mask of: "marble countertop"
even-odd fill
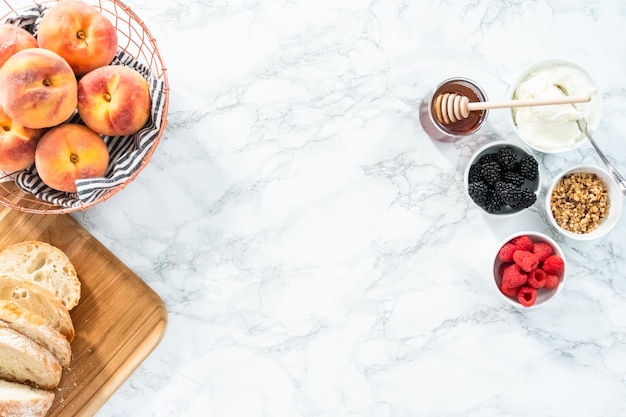
[[[317,0],[127,0],[127,4],[143,19],[154,35],[167,66],[171,90],[168,128],[149,166],[127,188],[104,203],[72,215],[158,293],[166,304],[170,320],[162,342],[98,413],[97,417],[154,416],[392,417],[401,416],[626,416],[626,215],[608,237],[587,244],[563,239],[549,226],[539,203],[522,216],[509,219],[490,219],[469,202],[463,189],[463,170],[473,151],[492,140],[517,142],[504,110],[493,110],[479,133],[451,144],[430,141],[417,120],[421,99],[441,80],[453,76],[470,77],[483,87],[490,99],[504,99],[516,76],[527,66],[550,57],[570,60],[585,68],[598,83],[605,108],[595,138],[621,170],[626,172],[624,129],[626,105],[626,44],[617,34],[626,24],[626,7],[620,1],[545,1]],[[521,311],[503,303],[490,287],[489,264],[500,241],[510,233],[531,229],[551,235],[561,244],[568,262],[568,280],[559,298],[540,310]],[[542,191],[557,172],[579,163],[602,165],[590,144],[559,155],[537,154],[544,180]]]

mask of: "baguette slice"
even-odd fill
[[[65,336],[69,343],[72,341],[75,335],[75,331],[69,312],[55,295],[44,288],[32,282],[5,276],[0,276],[0,300],[12,301],[29,311],[44,318],[50,326],[60,333]]]
[[[60,381],[62,373],[62,369],[60,364],[56,358],[50,352],[27,337],[6,327],[0,327],[0,377],[13,382],[32,384],[43,389],[52,389],[57,387]]]
[[[28,280],[37,283],[56,295],[69,311],[78,304],[81,293],[81,285],[74,266],[64,252],[54,246],[44,242],[32,240],[13,244],[0,251],[0,274],[13,276],[16,278]]]
[[[69,367],[71,358],[71,346],[67,339],[60,333],[50,326],[44,318],[26,309],[13,301],[0,300],[0,325],[3,325],[28,337],[51,352],[57,359],[63,368]]]
[[[44,417],[52,406],[55,396],[54,392],[31,387],[23,384],[2,380],[0,380],[0,416],[5,417]]]

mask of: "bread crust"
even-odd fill
[[[26,309],[13,301],[5,300],[0,300],[0,325],[4,325],[9,328],[23,334],[48,350],[57,358],[63,368],[69,367],[71,359],[71,346],[67,339],[61,334],[49,325],[47,321],[42,317]]]
[[[60,333],[65,336],[69,343],[72,341],[75,335],[73,323],[69,312],[55,295],[44,288],[34,283],[6,276],[0,276],[0,300],[12,301],[16,303],[27,310],[44,318],[50,326]]]
[[[53,405],[55,397],[54,389],[58,387],[64,369],[70,366],[72,356],[71,343],[76,334],[69,311],[79,303],[81,285],[74,267],[63,251],[47,243],[39,241],[26,241],[11,245],[0,251],[0,417],[45,417]]]
[[[28,386],[23,384],[0,380],[0,416],[5,417],[45,417],[49,410],[52,406],[55,396],[54,392]]]
[[[36,387],[46,389],[51,389],[58,386],[62,373],[62,367],[56,358],[50,352],[27,337],[6,327],[0,326],[0,377],[9,381],[30,384]]]

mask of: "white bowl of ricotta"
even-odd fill
[[[586,141],[586,136],[578,129],[577,120],[583,117],[587,120],[589,130],[593,131],[599,126],[602,110],[601,97],[596,84],[590,75],[581,67],[571,62],[563,60],[546,60],[535,64],[524,70],[513,84],[510,95],[511,99],[530,99],[537,98],[546,99],[567,96],[580,96],[587,95],[591,97],[589,102],[574,104],[565,104],[512,108],[509,113],[513,129],[519,138],[530,147],[540,152],[547,153],[561,153],[575,149]]]

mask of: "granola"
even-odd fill
[[[552,214],[557,224],[564,229],[577,234],[583,234],[588,233],[596,229],[609,212],[610,204],[608,196],[608,189],[602,180],[592,173],[577,172],[565,176],[559,180],[554,189],[550,198],[550,205]]]

